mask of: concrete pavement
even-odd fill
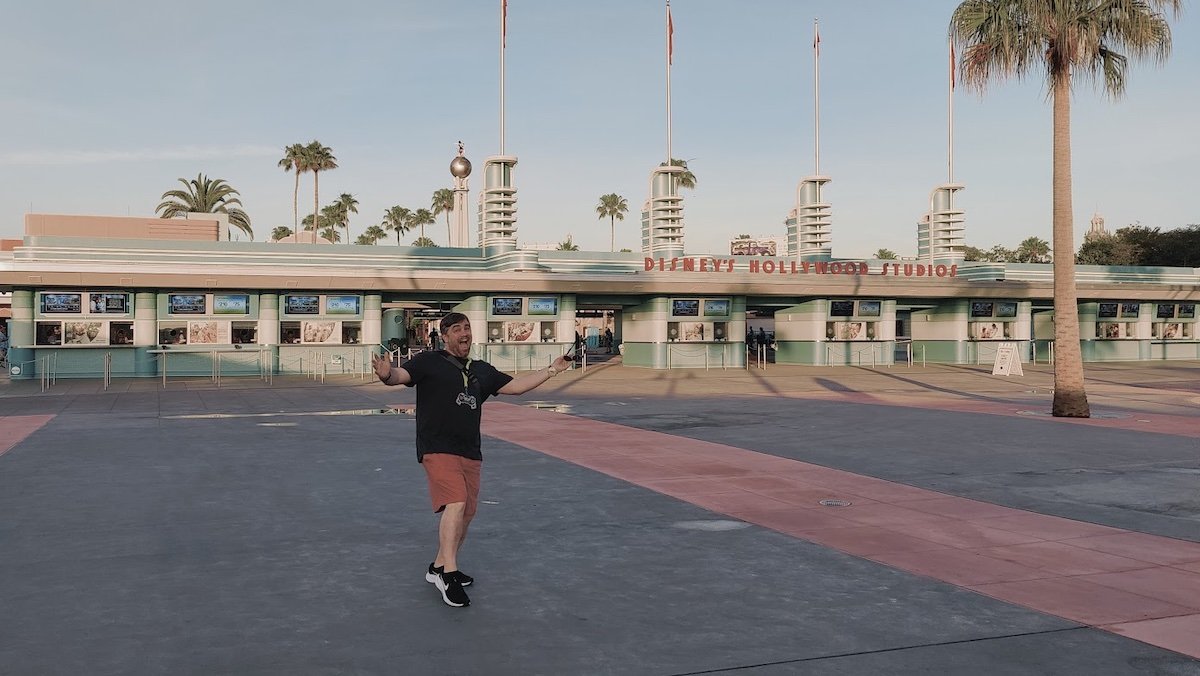
[[[984,367],[807,368],[771,365],[766,371],[644,371],[608,364],[562,375],[535,392],[485,406],[484,501],[461,559],[476,580],[469,609],[449,609],[423,579],[436,528],[412,449],[412,417],[380,410],[411,407],[412,391],[349,379],[319,385],[305,379],[202,381],[117,381],[106,394],[95,381],[60,381],[45,395],[32,383],[0,384],[0,666],[3,673],[474,674],[923,674],[933,671],[996,674],[1200,674],[1200,512],[1195,481],[1200,474],[1197,363],[1088,365],[1089,391],[1096,419],[1068,422],[1048,417],[1050,374],[1045,365],[1026,365],[1024,378],[992,377]],[[850,506],[822,507],[821,499],[840,499]]]

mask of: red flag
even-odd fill
[[[950,66],[949,70],[951,91],[955,90],[956,68],[956,62],[954,45],[951,42],[950,49]]]
[[[813,44],[816,57],[820,58],[819,57],[819,45],[820,41],[819,30],[814,25],[814,35],[815,35]]]
[[[668,61],[669,65],[673,64],[673,23],[669,3],[667,4],[668,27]]]
[[[502,0],[502,47],[506,47],[507,18],[507,0]]]

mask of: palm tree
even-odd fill
[[[889,249],[883,248],[879,248],[875,254],[875,258],[881,260],[893,260],[897,259],[897,254]]]
[[[279,241],[293,234],[293,230],[285,226],[277,226],[273,229],[270,237],[272,241]]]
[[[432,212],[427,209],[418,209],[411,215],[411,226],[416,227],[420,227],[420,238],[425,239],[424,225],[436,223]]]
[[[358,214],[357,207],[359,203],[350,193],[342,193],[335,202],[339,209],[340,223],[345,229],[347,242],[349,242],[350,235],[349,228],[349,214],[353,213]]]
[[[677,175],[678,187],[683,188],[694,189],[696,185],[696,177],[688,168],[687,161],[671,158],[670,166],[677,166],[681,167],[685,170]],[[668,163],[664,162],[659,166],[668,166]]]
[[[326,225],[324,225],[319,235],[333,244],[341,241],[341,234],[335,221],[328,221]]]
[[[380,225],[372,225],[367,228],[362,235],[358,237],[355,243],[363,245],[375,245],[379,240],[387,237],[387,233]]]
[[[338,167],[337,161],[329,147],[322,145],[319,141],[315,140],[303,148],[303,171],[311,171],[314,175],[314,214],[317,213],[319,201],[319,172],[334,169]],[[316,242],[316,228],[314,228],[313,242]]]
[[[1049,245],[1046,241],[1036,237],[1029,237],[1020,243],[1015,253],[1015,258],[1017,262],[1030,263],[1043,263],[1050,262],[1051,258],[1050,256],[1051,250]]]
[[[406,208],[398,206],[394,206],[386,210],[382,220],[381,227],[386,230],[395,232],[398,246],[402,243],[400,237],[411,230],[410,220],[412,215],[410,210]]]
[[[164,201],[157,206],[155,212],[161,212],[161,218],[170,218],[191,212],[206,213],[222,213],[228,215],[229,223],[253,239],[253,235],[249,216],[241,208],[239,192],[222,179],[210,179],[202,174],[198,174],[197,178],[190,181],[182,178],[177,180],[185,185],[186,190],[172,190],[164,192],[161,197]]]
[[[449,216],[454,207],[454,190],[447,188],[442,188],[435,191],[432,197],[431,203],[432,215],[435,217],[440,214],[445,213],[446,219],[448,238],[448,245],[452,237]]]
[[[564,241],[559,243],[555,250],[564,251],[578,251],[580,250],[579,246],[573,243],[571,234]]]
[[[300,174],[308,170],[303,160],[305,148],[303,144],[297,143],[284,147],[284,157],[279,160],[278,165],[286,171],[294,171],[295,177],[293,205],[294,219],[293,231],[299,230],[298,209],[298,193]]]
[[[421,236],[413,242],[412,246],[416,247],[427,248],[437,247],[433,240],[424,236]]]
[[[614,193],[601,196],[599,204],[596,208],[599,218],[610,217],[610,252],[615,251],[615,220],[624,220],[624,215],[628,210],[626,199]]]
[[[1052,248],[1065,254],[1054,257],[1054,307],[1056,352],[1052,414],[1059,417],[1090,417],[1090,410],[1085,390],[1079,331],[1073,240],[1070,126],[1070,99],[1074,75],[1081,74],[1092,80],[1102,75],[1105,91],[1116,99],[1125,89],[1128,57],[1117,50],[1124,50],[1132,57],[1164,62],[1171,47],[1170,27],[1163,14],[1168,9],[1177,17],[1183,0],[1120,0],[1098,3],[1087,0],[965,0],[953,12],[949,29],[952,40],[959,48],[961,81],[982,92],[991,78],[1021,77],[1045,70],[1053,109]]]

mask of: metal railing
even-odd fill
[[[909,340],[904,342],[906,343],[906,356],[908,367],[911,368],[914,362],[914,346],[911,340]],[[926,346],[923,344],[918,346],[920,350],[922,366],[923,368],[927,366],[926,359]]]
[[[1054,354],[1055,340],[1049,340],[1041,341],[1036,340],[1031,341],[1032,353],[1032,363],[1037,364],[1038,362],[1038,342],[1044,342],[1046,346],[1046,363],[1050,365],[1054,365]]]
[[[40,384],[40,391],[44,393],[52,388],[56,382],[57,358],[57,353],[29,360],[17,362],[8,362],[8,367],[10,370],[14,368],[18,369],[18,373],[24,373],[26,368],[32,366],[36,367],[38,372]]]
[[[999,343],[989,344],[977,342],[973,343],[968,343],[975,345],[975,364],[978,365],[995,361],[996,356],[999,351]],[[985,359],[986,354],[988,358]]]
[[[756,344],[752,346],[747,344],[747,357],[745,361],[745,369],[749,370],[749,354],[752,350],[755,354],[756,367],[762,370],[766,370],[768,345],[760,344]]]
[[[848,347],[848,343],[826,344],[825,365],[835,365],[832,358],[834,347],[841,347],[840,352],[847,358],[845,362],[837,365],[853,365],[864,366],[862,354],[870,352],[870,367],[874,369],[877,365],[876,355],[877,347],[882,343],[869,343],[865,346],[847,354],[844,353]]]
[[[106,352],[103,356],[103,390],[107,391],[111,385],[112,373],[112,352]]]
[[[223,375],[223,353],[240,353],[255,352],[256,364],[260,379],[273,384],[273,363],[263,357],[269,353],[267,346],[262,346],[256,350],[244,350],[240,348],[228,349],[196,350],[153,350],[149,352],[158,360],[158,367],[162,387],[167,387],[170,372],[169,365],[169,355],[173,353],[179,355],[207,355],[209,359],[209,378],[217,387],[221,387]],[[108,363],[111,364],[111,355],[106,355]]]
[[[704,361],[704,366],[707,372],[712,366],[712,358],[711,343],[704,344],[696,350],[685,351],[680,349],[680,345],[676,343],[667,343],[667,370],[672,369],[674,360],[673,357],[677,354],[682,357],[696,357],[703,353]],[[720,365],[722,369],[727,369],[726,353],[728,344],[722,344],[722,348],[720,354]]]

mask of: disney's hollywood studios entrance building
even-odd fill
[[[475,356],[508,371],[541,368],[573,342],[581,316],[605,313],[626,366],[657,369],[745,367],[747,318],[773,317],[775,362],[802,365],[886,365],[907,354],[939,363],[990,363],[1000,343],[1016,343],[1024,359],[1048,359],[1053,341],[1052,272],[1051,265],[752,257],[688,254],[668,248],[631,253],[520,250],[514,247],[434,248],[228,241],[225,223],[206,214],[186,219],[27,215],[25,238],[0,245],[0,291],[11,291],[9,371],[14,378],[33,378],[51,362],[58,377],[136,376],[297,373],[322,363],[342,372],[364,371],[372,351],[428,344],[427,327],[449,311],[463,312],[472,322]],[[1200,270],[1079,266],[1077,272],[1081,342],[1085,360],[1200,360],[1195,310],[1200,291]]]

